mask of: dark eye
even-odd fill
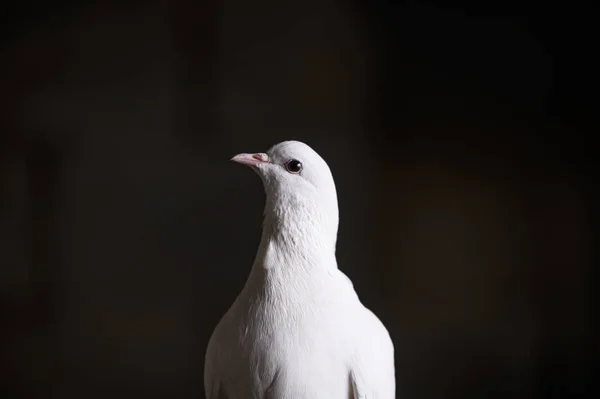
[[[293,159],[285,163],[285,167],[288,172],[296,174],[300,172],[302,170],[303,166],[301,162],[297,160]]]

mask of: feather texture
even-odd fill
[[[345,399],[349,398],[390,399],[395,398],[394,348],[387,330],[376,316],[362,305],[349,279],[338,269],[335,254],[338,224],[338,212],[335,185],[329,168],[323,159],[306,144],[290,141],[276,145],[260,157],[245,158],[262,179],[266,194],[265,214],[261,242],[246,284],[211,336],[206,353],[204,382],[207,399],[268,399]],[[301,161],[302,169],[297,173],[288,172],[285,164],[291,160]]]

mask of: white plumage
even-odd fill
[[[335,186],[330,170],[325,161],[307,145],[296,141],[287,141],[274,146],[265,154],[238,154],[232,160],[252,167],[262,179],[266,194],[266,202],[262,238],[255,260],[245,286],[212,334],[206,353],[204,381],[207,399],[359,399],[393,399],[395,395],[394,350],[388,331],[375,315],[361,304],[350,280],[338,269],[335,254],[338,225],[338,210]]]

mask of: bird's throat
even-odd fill
[[[255,266],[265,269],[280,268],[316,269],[336,267],[335,256],[335,238],[323,225],[323,220],[317,217],[310,219],[296,215],[291,212],[277,214],[269,213],[265,214],[261,241],[255,262]]]

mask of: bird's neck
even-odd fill
[[[331,221],[326,217],[327,212],[321,210],[309,201],[303,202],[295,201],[291,206],[288,198],[285,202],[279,203],[277,201],[267,202],[261,240],[255,263],[255,268],[266,269],[286,269],[286,272],[308,272],[315,270],[337,268],[335,252],[337,233],[337,223],[332,226]]]

